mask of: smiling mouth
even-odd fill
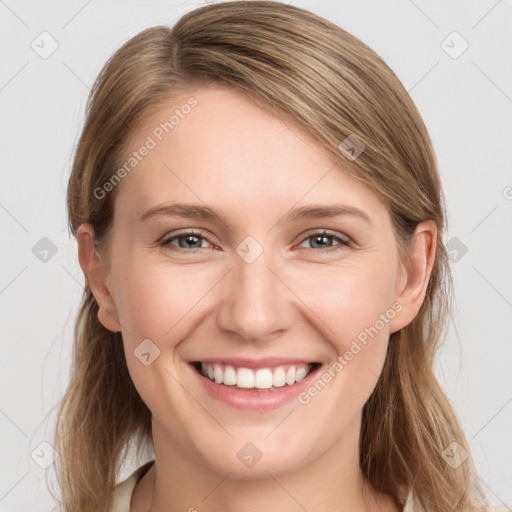
[[[290,387],[302,380],[321,365],[320,363],[296,364],[289,364],[277,366],[270,368],[262,368],[255,370],[244,367],[236,367],[232,365],[221,363],[208,363],[197,361],[191,363],[196,372],[215,383],[221,385],[247,391],[274,391],[284,387]]]

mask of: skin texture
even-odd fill
[[[375,387],[384,363],[389,335],[411,322],[421,306],[434,260],[436,227],[432,220],[420,223],[410,246],[411,266],[400,263],[389,211],[376,194],[335,165],[305,132],[263,111],[243,95],[216,86],[184,94],[143,122],[130,141],[131,151],[142,146],[154,129],[193,94],[199,104],[175,126],[117,187],[110,258],[101,258],[93,250],[91,225],[83,224],[78,230],[79,261],[100,306],[99,321],[109,330],[122,332],[128,369],[139,394],[152,412],[156,463],[138,484],[132,497],[131,512],[189,510],[246,512],[268,510],[343,512],[400,510],[399,504],[388,496],[367,488],[359,467],[359,441],[362,408]],[[258,358],[270,356],[287,356],[322,362],[321,373],[350,347],[357,335],[398,302],[402,308],[306,406],[295,400],[265,413],[236,410],[208,396],[186,361],[225,356]],[[226,225],[209,220],[162,217],[140,222],[139,217],[149,209],[166,201],[206,205],[224,215]],[[372,225],[354,216],[289,221],[283,218],[291,208],[314,204],[341,204],[358,207],[369,215]],[[249,235],[264,249],[252,264],[240,257],[235,248]],[[161,354],[147,367],[133,353],[144,339],[151,339]],[[246,467],[236,456],[246,442],[252,442],[263,455],[253,467]],[[165,248],[158,243],[186,228],[201,232],[203,238],[195,239],[176,239]],[[323,241],[311,236],[324,229],[351,242],[344,246],[335,237]]]

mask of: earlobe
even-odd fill
[[[435,259],[437,243],[437,226],[433,220],[427,220],[418,224],[409,244],[409,260],[407,264],[401,263],[397,279],[397,292],[396,299],[401,305],[401,311],[390,323],[390,332],[394,333],[412,322],[419,311],[424,300]]]
[[[97,250],[94,243],[94,229],[90,224],[86,223],[80,225],[77,231],[78,255],[80,265],[91,290],[99,306],[98,317],[99,321],[104,327],[113,332],[120,332],[121,330],[115,303],[109,288],[107,267],[106,263]]]

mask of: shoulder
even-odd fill
[[[156,461],[151,460],[138,468],[127,478],[117,484],[114,490],[112,507],[109,512],[130,512],[130,504],[133,491],[137,483]],[[64,507],[60,504],[53,508],[50,512],[64,512]]]
[[[511,512],[511,509],[509,507],[502,505],[496,505],[489,503],[486,505],[488,506],[480,507],[477,506],[474,510],[474,512]],[[403,512],[417,512],[418,509],[415,508],[412,499],[412,497],[409,493],[406,498],[406,501],[403,508]]]
[[[110,512],[130,512],[130,502],[133,491],[137,483],[151,466],[152,466],[155,461],[151,460],[138,468],[127,478],[116,485],[113,497],[113,504]]]

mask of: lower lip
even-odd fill
[[[237,387],[218,384],[208,378],[201,375],[191,363],[189,365],[193,373],[199,380],[209,394],[214,398],[236,409],[253,410],[271,410],[277,408],[294,399],[309,386],[311,381],[321,368],[320,365],[312,371],[302,380],[292,385],[286,385],[273,390],[266,391],[244,390]]]

